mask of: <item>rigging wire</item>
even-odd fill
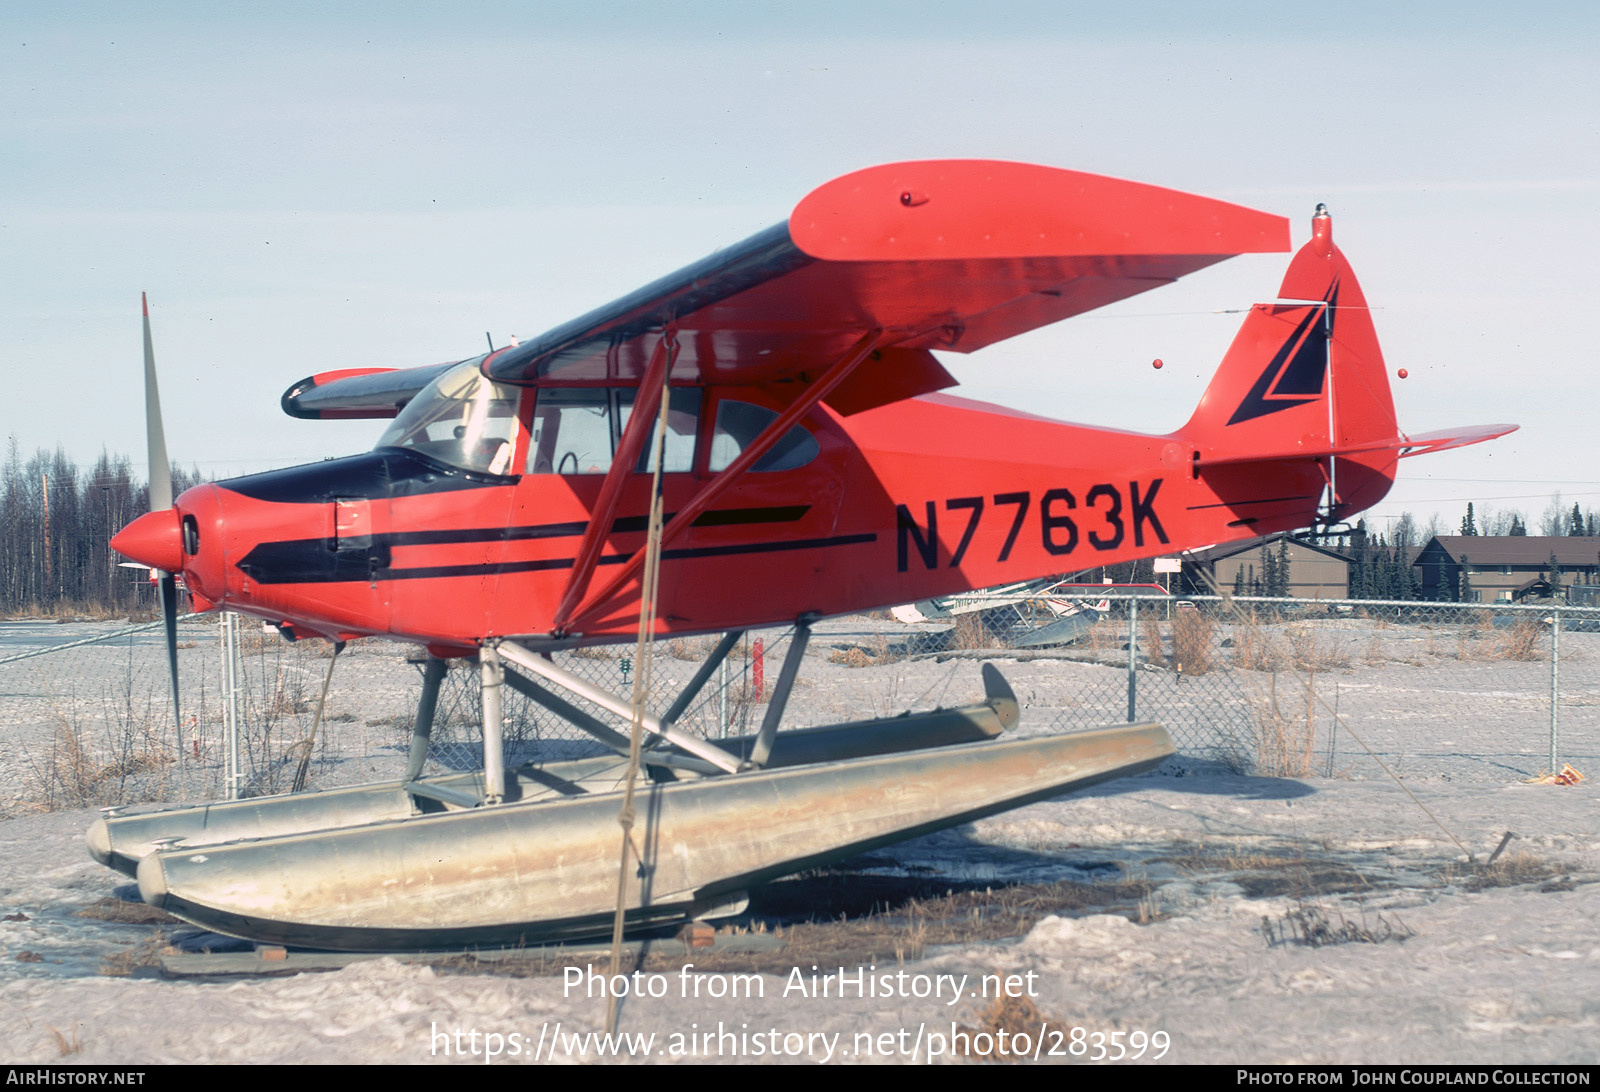
[[[635,789],[641,761],[644,704],[650,691],[663,523],[662,471],[664,466],[670,395],[669,380],[678,349],[675,327],[666,330],[667,360],[660,393],[658,415],[652,443],[654,454],[650,508],[643,569],[639,623],[635,660],[638,667],[634,675],[628,761],[622,803],[618,818],[622,833],[610,959],[610,973],[613,979],[620,973],[622,939],[624,931],[630,858],[638,863],[641,882],[645,877],[645,860],[632,836],[635,819]],[[607,990],[606,1033],[614,1035],[617,1025],[618,993]]]

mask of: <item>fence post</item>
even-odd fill
[[[1136,721],[1137,699],[1137,670],[1136,657],[1138,596],[1129,598],[1128,681],[1127,720],[1130,724]]]
[[[1559,686],[1558,682],[1559,666],[1559,639],[1561,624],[1559,609],[1553,609],[1552,613],[1551,652],[1549,771],[1553,774],[1557,772]]]
[[[235,800],[239,798],[241,775],[239,756],[237,695],[238,665],[237,615],[230,611],[223,611],[218,622],[222,657],[222,693],[224,709],[225,744],[225,777],[228,799]]]
[[[729,729],[728,720],[728,660],[726,656],[718,666],[718,691],[717,708],[718,738],[727,738]]]

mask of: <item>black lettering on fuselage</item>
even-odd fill
[[[1125,529],[1121,516],[1123,504],[1120,493],[1115,486],[1108,483],[1101,483],[1091,487],[1085,498],[1085,507],[1095,508],[1097,498],[1106,497],[1110,502],[1104,514],[1105,523],[1110,529],[1110,534],[1102,535],[1099,531],[1091,530],[1088,534],[1088,539],[1095,549],[1103,551],[1115,549],[1121,545],[1125,537]]]
[[[1009,558],[1030,506],[1031,493],[1025,491],[1011,493],[997,494],[993,498],[996,505],[1017,505],[1017,510],[998,557],[998,561],[1003,562]]]
[[[1076,500],[1071,491],[1063,488],[1048,490],[1041,499],[1040,512],[1042,546],[1051,555],[1062,555],[1071,553],[1077,547],[1079,536],[1077,526],[1070,516],[1055,511],[1055,504],[1062,503],[1068,511],[1076,508]],[[1058,540],[1057,533],[1065,533],[1065,540]]]
[[[1040,546],[1050,556],[1073,554],[1083,537],[1098,552],[1124,550],[1131,525],[1134,548],[1145,548],[1147,529],[1162,546],[1170,542],[1154,506],[1164,478],[1154,478],[1145,489],[1137,479],[1129,482],[1126,498],[1118,485],[1106,482],[1091,484],[1080,507],[1077,495],[1066,486],[1045,490],[1038,504],[1038,530]],[[968,515],[947,566],[959,567],[968,554],[989,506],[984,497],[975,495],[923,501],[924,522],[913,517],[911,505],[897,504],[897,571],[909,571],[913,547],[925,570],[938,568],[939,542],[936,514],[941,504],[946,512],[966,511]],[[992,507],[1012,507],[1009,522],[996,562],[1003,563],[1010,559],[1032,508],[1032,493],[1028,490],[993,494]],[[1100,521],[1080,530],[1079,521],[1089,509]]]
[[[949,563],[949,567],[958,567],[967,551],[976,530],[984,508],[984,500],[981,496],[951,498],[944,503],[947,510],[970,509],[972,513],[956,549]]]
[[[1148,490],[1141,501],[1138,481],[1130,481],[1130,502],[1135,542],[1138,547],[1144,546],[1143,525],[1148,522],[1162,545],[1166,545],[1170,541],[1154,510],[1154,500],[1164,479],[1157,478],[1152,481]]]
[[[908,538],[914,540],[919,554],[926,568],[931,569],[936,567],[938,546],[935,501],[926,501],[926,537],[911,515],[907,505],[897,505],[897,572],[907,572],[909,567]]]

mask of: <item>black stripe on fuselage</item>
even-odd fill
[[[380,581],[490,575],[572,568],[574,558],[561,558],[526,561],[417,567],[402,569],[378,569],[371,578]],[[731,555],[765,553],[861,544],[876,541],[876,533],[819,538],[663,551],[662,560],[667,561]],[[626,562],[630,555],[607,555],[598,559],[597,565],[614,565]]]
[[[392,547],[521,541],[580,536],[588,525],[583,520],[541,525],[404,531],[367,536],[340,543],[327,539],[282,540],[257,544],[237,565],[241,572],[262,585],[408,579],[571,568],[573,558],[414,567],[395,570],[385,562]],[[743,526],[795,522],[809,512],[809,505],[791,506],[711,510],[696,519],[692,526]],[[667,560],[737,553],[806,548],[810,545],[844,545],[863,536],[841,536],[837,539],[810,539],[773,543],[760,543],[664,551]],[[645,531],[646,516],[626,516],[613,521],[611,534]],[[597,564],[617,564],[626,558],[618,555],[600,558]],[[375,556],[385,563],[374,564]]]

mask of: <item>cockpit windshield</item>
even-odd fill
[[[480,370],[484,355],[460,363],[433,381],[405,406],[375,446],[405,448],[466,470],[498,475],[509,474],[516,439],[517,411],[521,389],[491,382],[483,377]]]

